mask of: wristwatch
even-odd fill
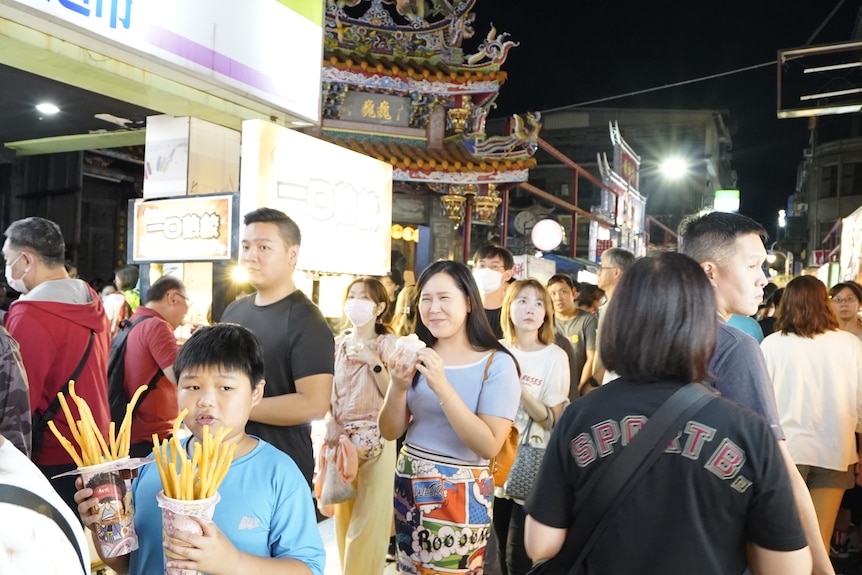
[[[383,369],[383,366],[379,364],[377,364],[372,367],[372,371],[375,373],[381,373]]]

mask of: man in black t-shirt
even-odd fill
[[[249,282],[258,292],[232,303],[225,311],[220,321],[240,324],[250,329],[262,342],[265,356],[265,381],[264,398],[253,409],[246,429],[248,433],[264,439],[292,457],[310,484],[314,466],[310,429],[310,421],[322,419],[329,407],[334,368],[334,339],[320,311],[295,285],[293,279],[301,238],[299,227],[285,213],[269,208],[262,208],[246,214],[240,262],[249,274]]]

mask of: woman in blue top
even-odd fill
[[[496,340],[484,312],[476,285],[466,265],[451,261],[437,261],[424,270],[416,284],[419,296],[416,334],[426,346],[418,351],[400,347],[390,361],[390,382],[379,418],[380,431],[386,439],[396,439],[407,430],[405,444],[397,461],[395,481],[395,517],[399,572],[413,574],[437,569],[452,573],[470,573],[482,568],[491,519],[493,480],[488,468],[489,459],[499,452],[518,408],[520,392],[517,364],[507,350]]]

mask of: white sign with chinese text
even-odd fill
[[[301,231],[302,239],[297,268],[312,271],[355,274],[384,275],[390,270],[391,243],[392,167],[388,164],[319,139],[273,124],[256,120],[243,121],[240,185],[242,215],[262,206],[282,210],[297,223]]]

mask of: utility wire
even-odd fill
[[[662,90],[705,81],[726,76],[775,65],[777,60],[770,60],[772,61],[705,76],[626,93],[612,96],[605,97],[545,110],[545,112],[551,112],[579,107],[614,100]],[[816,37],[834,16],[842,6],[846,0],[839,0],[827,17],[822,22],[803,46],[808,46]]]

